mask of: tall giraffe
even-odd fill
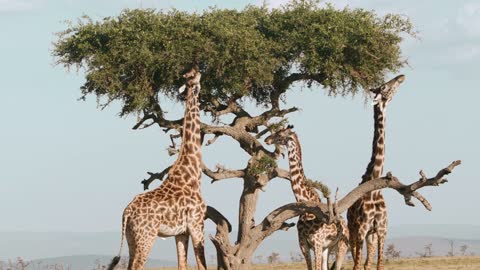
[[[167,179],[156,189],[136,196],[130,204],[124,210],[122,222],[122,240],[119,255],[113,259],[108,269],[112,270],[119,261],[123,244],[123,238],[126,237],[129,248],[129,259],[128,270],[138,270],[143,269],[153,244],[157,237],[166,237],[175,236],[177,249],[178,269],[187,269],[187,253],[189,237],[191,235],[198,269],[206,269],[206,264],[204,252],[204,219],[206,212],[206,205],[201,195],[200,182],[202,173],[201,166],[202,159],[200,125],[198,101],[201,74],[195,66],[183,76],[187,79],[186,84],[180,88],[180,92],[186,89],[186,107],[183,125],[182,143],[178,158],[169,171]]]
[[[342,219],[338,225],[334,223],[330,224],[323,223],[312,214],[305,214],[300,217],[297,226],[300,248],[305,258],[307,264],[308,270],[312,270],[312,261],[310,251],[313,248],[315,259],[315,270],[328,270],[328,259],[329,249],[337,248],[335,269],[340,270],[348,245],[348,237],[349,233],[345,221]],[[317,192],[308,183],[303,169],[301,147],[296,133],[292,131],[293,126],[289,126],[267,137],[265,141],[268,145],[273,144],[287,146],[292,190],[295,196],[297,202],[320,202],[321,200]]]
[[[376,241],[378,245],[378,251],[377,270],[384,270],[383,254],[384,252],[384,245],[387,228],[387,213],[385,201],[380,190],[376,190],[368,193],[358,200],[349,208],[347,213],[348,225],[350,233],[350,242],[352,254],[354,261],[354,270],[359,270],[362,259],[362,253],[363,243],[366,238],[367,242],[367,258],[364,266],[365,270],[369,270],[372,262],[376,247],[374,246]],[[370,90],[374,98],[374,133],[371,159],[362,178],[362,183],[381,177],[383,172],[385,148],[385,124],[386,110],[387,106],[398,89],[400,85],[405,79],[405,75],[399,75],[388,82],[375,89]]]

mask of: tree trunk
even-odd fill
[[[239,209],[239,227],[237,239],[237,243],[243,243],[245,239],[248,235],[251,229],[251,228],[255,226],[254,215],[255,214],[258,197],[258,190],[255,186],[256,180],[254,177],[247,175],[244,179],[244,185],[240,200]]]

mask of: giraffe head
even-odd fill
[[[295,133],[292,129],[293,129],[293,125],[289,125],[285,128],[281,129],[277,132],[273,133],[265,139],[265,143],[268,145],[272,144],[286,146],[287,146],[289,141],[294,139]]]
[[[382,107],[380,108],[385,108],[386,106],[390,101],[391,100],[398,89],[401,83],[405,81],[405,76],[403,75],[399,75],[379,87],[372,89],[370,89],[370,92],[373,98],[373,103],[374,107],[376,105]]]
[[[201,89],[200,84],[201,74],[197,65],[194,65],[188,72],[183,75],[183,79],[184,77],[186,79],[186,83],[180,87],[179,92],[181,95],[186,89],[187,91],[187,95],[189,94],[188,90],[191,90],[193,94],[198,95]]]

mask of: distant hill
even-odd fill
[[[40,260],[46,262],[57,262],[72,265],[72,270],[84,270],[94,266],[95,260],[99,259],[103,264],[109,262],[113,256],[117,254],[120,240],[120,232],[0,232],[0,261],[5,261],[19,256],[27,260]],[[464,244],[469,246],[467,253],[473,252],[480,255],[480,226],[476,225],[404,225],[390,227],[387,242],[392,243],[401,251],[403,256],[414,256],[416,252],[421,252],[425,245],[432,243],[434,255],[445,255],[449,249],[449,240],[454,240],[454,248],[458,251],[460,246]],[[288,261],[290,252],[299,252],[296,229],[294,228],[286,232],[279,231],[262,243],[257,251],[257,255],[261,255],[265,257],[273,252],[279,252],[284,261]],[[176,265],[176,253],[174,237],[163,240],[158,239],[150,255],[152,267]],[[211,261],[216,254],[213,245],[207,239],[206,244],[206,255],[207,261]],[[193,252],[190,246],[189,255],[189,262],[194,263]],[[231,242],[235,241],[236,232],[231,232]],[[129,248],[124,248],[125,255]]]
[[[480,225],[444,225],[441,224],[437,225],[410,225],[394,226],[390,227],[388,233],[389,237],[396,238],[414,236],[428,236],[433,237],[452,238],[457,239],[476,240],[480,240]]]

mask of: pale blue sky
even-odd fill
[[[169,157],[165,150],[169,141],[156,126],[142,131],[131,131],[135,118],[120,119],[117,115],[119,107],[115,105],[103,111],[97,110],[94,96],[83,102],[77,101],[83,78],[82,73],[53,66],[51,52],[54,33],[65,29],[64,20],[71,20],[85,14],[97,19],[118,14],[123,8],[148,7],[162,8],[175,7],[182,10],[200,10],[210,5],[240,9],[247,2],[205,1],[158,1],[112,0],[96,1],[0,0],[0,122],[2,126],[0,134],[0,230],[61,231],[101,231],[120,230],[121,212],[135,194],[142,192],[140,182],[148,171],[159,171],[173,162],[176,157]],[[411,66],[401,71],[408,77],[388,109],[386,170],[392,172],[406,182],[417,180],[420,168],[430,175],[457,158],[464,162],[450,177],[451,181],[442,187],[421,190],[434,206],[431,213],[419,205],[415,208],[406,207],[402,197],[391,191],[385,191],[391,225],[412,224],[480,224],[480,216],[473,211],[480,202],[478,177],[480,128],[478,123],[480,94],[477,90],[480,55],[480,4],[476,1],[365,1],[348,1],[352,6],[378,10],[380,14],[395,12],[410,16],[420,33],[421,40],[408,39],[403,44],[404,54]],[[309,177],[323,180],[333,188],[338,186],[343,194],[357,185],[370,157],[373,122],[371,107],[364,104],[362,97],[330,99],[321,89],[298,91],[288,93],[288,105],[302,107],[302,111],[292,115],[289,121],[295,125],[304,149],[304,166]],[[205,180],[202,186],[207,203],[219,209],[236,225],[240,187],[239,179],[212,184]],[[247,156],[227,138],[220,138],[215,145],[204,148],[204,161],[212,167],[219,162],[231,168],[243,167]],[[278,206],[294,201],[289,182],[274,179],[261,194],[257,215],[258,220]],[[183,106],[168,104],[167,109],[174,117],[183,112]],[[344,6],[347,1],[331,1],[338,6]],[[275,6],[280,2],[270,1]]]

